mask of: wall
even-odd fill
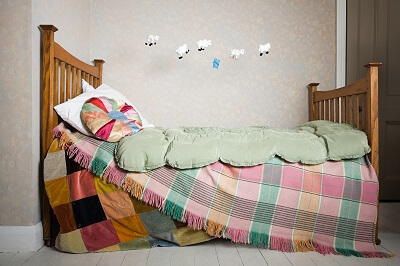
[[[38,177],[40,157],[40,88],[40,81],[41,77],[40,66],[40,32],[37,25],[44,24],[53,24],[60,30],[55,33],[55,40],[68,51],[76,56],[86,63],[90,63],[90,22],[89,18],[90,14],[90,4],[89,0],[32,0],[32,95],[32,121],[36,121],[32,125],[32,132],[33,140],[32,144],[33,154],[32,158],[33,162],[33,169],[32,169],[34,185],[37,189],[38,185]],[[40,209],[40,205],[37,205],[37,211],[35,211],[36,215]],[[34,217],[36,221],[40,221],[40,216],[38,220]]]
[[[32,224],[33,220],[32,204],[34,197],[32,174],[32,132],[31,128],[32,92],[31,88],[32,76],[32,68],[31,9],[30,1],[18,0],[20,1],[0,1],[0,72],[0,112],[2,116],[0,123],[0,196],[0,225],[23,225]]]
[[[103,81],[120,90],[130,98],[151,123],[161,126],[171,126],[188,125],[234,127],[245,125],[267,125],[287,127],[294,126],[307,120],[307,83],[320,81],[322,89],[331,89],[335,87],[335,48],[336,9],[335,0],[314,1],[310,0],[286,1],[277,0],[225,1],[207,0],[203,1],[153,0],[119,1],[117,6],[112,0],[91,0],[90,45],[91,58],[101,58],[105,60]],[[175,51],[177,47],[186,42],[191,50],[182,60],[178,60]],[[204,51],[198,52],[195,46],[198,39],[212,39],[213,45]],[[270,42],[272,46],[271,53],[267,56],[260,57],[258,53],[258,44]],[[160,40],[156,46],[150,47],[143,45],[149,33],[160,35]],[[230,49],[241,48],[245,49],[245,55],[237,61],[229,59]],[[218,70],[212,68],[212,62],[215,57],[222,61]]]
[[[89,1],[34,0],[30,1],[22,0],[18,1],[0,1],[0,59],[0,113],[3,114],[0,124],[1,137],[0,146],[0,225],[31,225],[40,222],[39,170],[40,154],[40,34],[38,24],[53,24],[60,28],[60,32],[56,34],[56,41],[83,60],[89,62],[89,33],[90,29],[89,20],[90,10]]]
[[[323,88],[333,88],[335,83],[335,0],[263,1],[120,1],[117,6],[114,1],[81,1],[22,0],[18,1],[0,1],[0,59],[0,113],[4,114],[0,122],[1,141],[0,146],[0,225],[32,225],[40,221],[38,183],[40,140],[40,67],[39,24],[54,24],[61,30],[56,33],[56,41],[78,57],[87,62],[94,58],[106,59],[104,81],[121,90],[137,105],[150,121],[158,125],[171,126],[186,125],[229,126],[267,124],[277,126],[292,126],[307,120],[307,93],[305,85],[311,82],[320,82]],[[195,48],[195,41],[205,38],[213,39],[214,44],[208,49],[199,53]],[[191,51],[184,59],[178,60],[175,54],[175,48],[187,41]],[[272,44],[271,54],[266,57],[258,57],[258,44],[268,42]],[[229,60],[229,49],[244,48],[247,52],[239,61]],[[160,34],[160,42],[154,47],[146,47],[144,43],[149,33]],[[216,70],[211,67],[214,56],[221,59],[220,69]]]

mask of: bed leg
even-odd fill
[[[377,245],[380,245],[381,243],[381,241],[378,237],[375,241],[376,246]]]

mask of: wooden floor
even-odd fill
[[[259,249],[253,246],[241,244],[236,244],[226,240],[214,240],[210,242],[188,247],[176,248],[154,248],[147,250],[125,251],[102,253],[76,254],[68,254],[60,252],[53,248],[43,247],[37,252],[7,253],[0,253],[0,265],[80,265],[86,266],[95,265],[196,265],[204,265],[208,266],[219,265],[233,266],[238,265],[347,265],[355,266],[356,265],[400,265],[400,217],[400,203],[382,203],[380,213],[380,237],[382,244],[378,247],[380,251],[397,254],[395,258],[390,259],[345,257],[343,256],[329,255],[324,256],[315,252],[299,253],[286,253],[263,249]]]

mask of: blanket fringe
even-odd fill
[[[86,169],[89,169],[90,163],[92,159],[92,157],[86,153],[80,150],[77,146],[73,145],[68,149],[68,154],[69,158],[74,160],[76,162],[82,167]],[[91,173],[91,170],[90,171]]]
[[[120,186],[120,184],[119,184],[124,178],[127,174],[124,172],[118,170],[118,169],[111,167],[106,166],[102,176],[105,179],[110,183],[112,183],[116,184]]]
[[[229,238],[234,242],[238,242],[248,244],[252,244],[261,247],[284,252],[302,252],[315,251],[324,255],[329,254],[374,258],[384,258],[393,257],[393,254],[387,254],[379,252],[366,252],[362,253],[354,250],[335,248],[306,240],[293,240],[268,235],[268,234],[237,229],[229,227],[214,221],[208,220],[182,208],[174,202],[167,200],[151,191],[143,189],[145,188],[134,180],[128,177],[124,181],[122,189],[138,199],[152,206],[156,207],[162,212],[178,221],[186,223],[191,227],[197,230],[203,229],[211,236],[221,238]]]

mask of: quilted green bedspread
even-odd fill
[[[362,131],[355,129],[352,125],[335,123],[327,121],[312,121],[292,129],[282,129],[266,127],[253,127],[232,129],[184,127],[175,129],[155,128],[147,128],[132,136],[123,138],[119,143],[115,152],[115,157],[119,167],[129,171],[144,172],[166,165],[181,169],[196,168],[206,166],[219,160],[234,166],[252,166],[265,163],[273,157],[278,156],[289,162],[300,162],[306,164],[319,164],[329,160],[340,160],[361,157],[370,152],[366,134]]]

